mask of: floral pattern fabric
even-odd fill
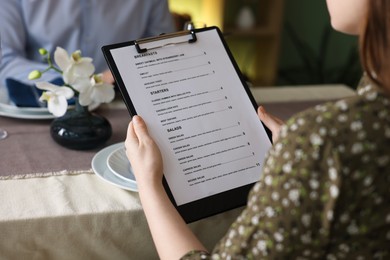
[[[210,255],[204,252],[189,252],[183,259],[370,259],[390,259],[390,100],[375,85],[366,84],[358,88],[358,95],[349,99],[324,104],[298,114],[292,118],[282,127],[279,140],[274,145],[267,156],[260,181],[254,186],[249,195],[247,206]]]

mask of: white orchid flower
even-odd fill
[[[108,103],[112,101],[114,99],[115,95],[114,86],[111,84],[107,83],[103,81],[103,75],[101,74],[95,74],[91,79],[91,83],[93,87],[93,90],[91,94],[91,97],[94,102],[103,103]]]
[[[61,47],[57,47],[54,53],[54,59],[59,68],[62,69],[64,82],[71,85],[75,84],[79,78],[88,78],[94,73],[95,69],[94,65],[92,63],[92,59],[88,57],[81,57],[81,51],[76,51],[69,55],[67,51]]]
[[[79,97],[79,101],[81,105],[86,106],[91,104],[92,103],[107,103],[111,102],[114,98],[115,97],[115,93],[113,85],[103,82],[102,78],[102,74],[92,75],[90,82],[90,88],[89,88],[84,92],[80,92]]]
[[[72,85],[73,89],[80,93],[87,92],[92,86],[91,82],[90,77],[81,77],[76,79],[75,79]]]
[[[45,90],[40,98],[40,101],[47,101],[48,105],[48,109],[50,113],[57,117],[63,116],[66,113],[68,105],[67,99],[73,98],[74,94],[72,89],[68,87],[64,86],[60,87],[56,85],[46,82],[37,82],[36,84],[37,88],[42,89],[40,90]]]

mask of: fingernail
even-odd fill
[[[260,106],[260,109],[262,113],[266,113],[266,112],[263,106]]]
[[[138,124],[140,121],[140,120],[139,116],[135,115],[136,116],[133,116],[132,120],[134,124]]]

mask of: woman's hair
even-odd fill
[[[368,76],[377,84],[390,94],[390,0],[368,0],[368,9],[366,19],[366,25],[360,38],[360,52],[362,65]]]

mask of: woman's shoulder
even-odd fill
[[[377,129],[379,126],[383,127],[383,132],[390,131],[390,102],[389,98],[376,88],[370,85],[365,87],[359,88],[356,95],[349,98],[331,102],[327,102],[301,112],[297,114],[287,121],[287,126],[294,129],[296,124],[300,125],[304,125],[303,129],[309,129],[326,128],[335,132],[337,129],[346,131],[351,130],[352,132],[357,131],[374,126],[374,124]]]
[[[281,129],[279,141],[275,144],[275,148],[282,147],[286,149],[293,150],[300,148],[304,150],[319,149],[327,147],[331,150],[335,149],[345,156],[349,157],[367,152],[382,154],[387,152],[390,153],[390,145],[380,151],[379,152],[378,147],[383,147],[383,143],[390,142],[390,101],[384,94],[374,88],[366,87],[362,89],[359,89],[357,95],[350,98],[340,100],[321,104],[301,112],[289,119]]]

